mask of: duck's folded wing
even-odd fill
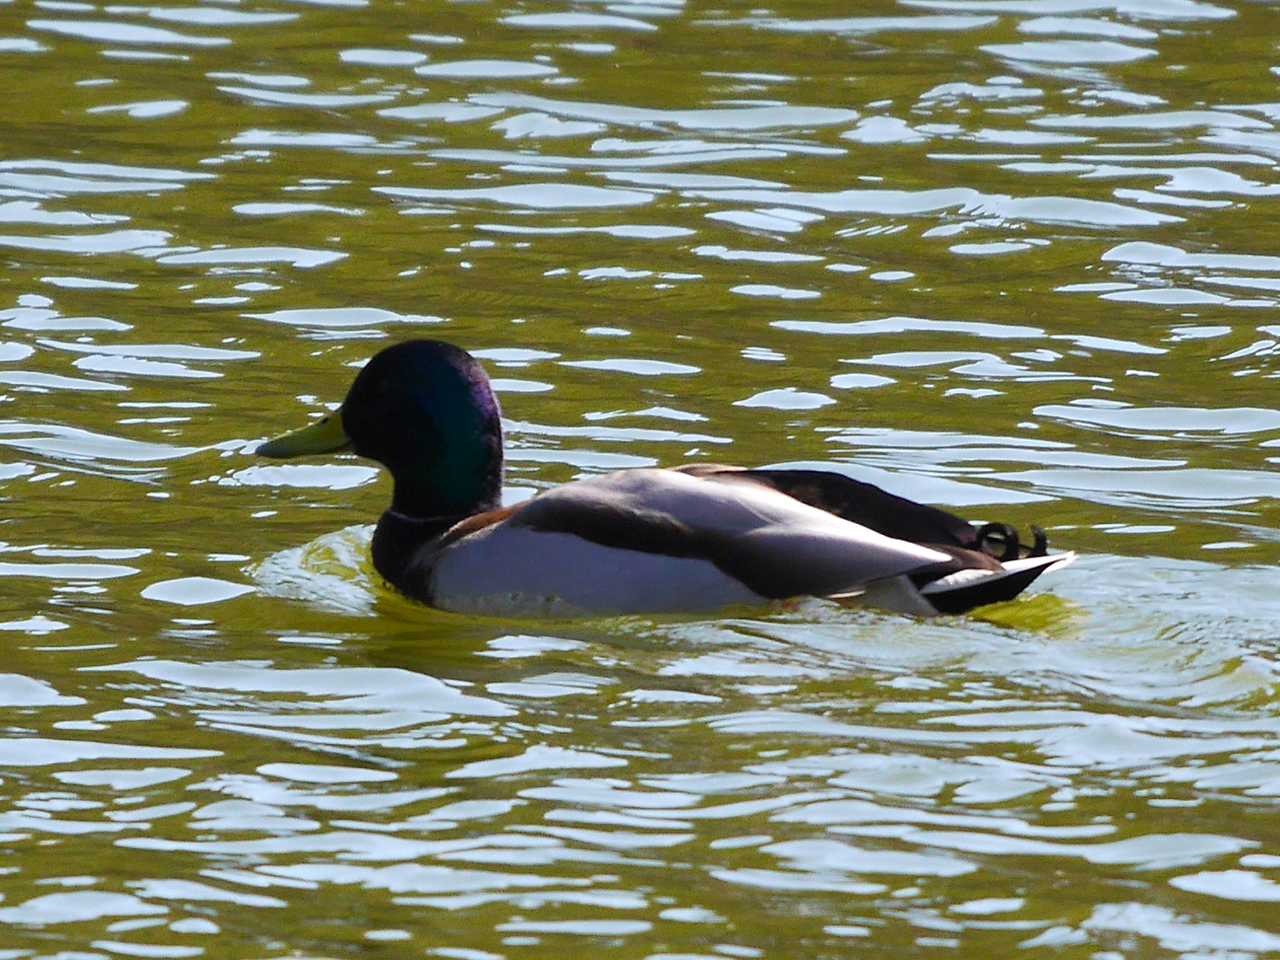
[[[972,549],[979,547],[977,529],[966,521],[946,511],[892,494],[876,486],[833,471],[796,469],[748,469],[729,466],[700,464],[675,468],[690,475],[715,482],[735,484],[751,484],[768,487],[811,506],[889,536],[917,543],[945,544]]]
[[[760,484],[710,482],[685,472],[666,470],[630,470],[572,483],[541,494],[508,520],[512,526],[550,533],[569,534],[600,545],[674,557],[706,559],[762,597],[821,596],[851,591],[878,579],[900,575],[948,559],[945,554],[917,544],[889,537]]]

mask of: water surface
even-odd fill
[[[1275,10],[1246,0],[943,0],[721,8],[659,2],[393,4],[347,0],[114,6],[41,0],[0,6],[7,137],[0,161],[0,466],[2,607],[0,957],[434,956],[467,960],[595,954],[655,958],[892,956],[1259,957],[1280,953],[1280,718],[1277,714],[1280,266],[1274,235],[1280,142]],[[483,357],[507,412],[509,498],[607,469],[701,461],[827,465],[976,519],[1038,524],[1084,559],[1015,604],[933,623],[809,602],[748,618],[532,623],[466,619],[417,609],[379,585],[366,560],[369,526],[389,494],[371,465],[344,457],[283,465],[254,459],[254,444],[339,400],[356,367],[382,345],[411,336],[445,336]]]

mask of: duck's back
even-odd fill
[[[431,603],[455,611],[529,616],[596,615],[701,611],[800,595],[825,596],[857,590],[872,581],[902,574],[947,558],[934,550],[879,534],[758,484],[716,482],[673,470],[647,469],[620,472],[571,483],[539,495],[511,513],[454,538],[424,559],[416,570]]]

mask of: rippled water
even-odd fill
[[[0,957],[566,957],[1008,956],[1245,958],[1280,955],[1280,720],[1277,709],[1280,255],[1273,238],[1280,184],[1280,24],[1274,6],[1240,0],[944,0],[710,8],[668,0],[566,4],[252,0],[172,6],[0,2],[0,64],[7,111],[0,165],[0,478],[5,672],[0,675]],[[447,336],[486,359],[508,414],[510,498],[601,469],[695,461],[826,464],[975,518],[1040,524],[1084,558],[1026,598],[976,617],[925,622],[809,602],[754,619],[525,623],[467,619],[414,608],[378,583],[366,560],[369,526],[388,494],[370,465],[346,458],[280,466],[252,458],[252,445],[341,397],[354,367],[394,337]]]

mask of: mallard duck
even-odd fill
[[[394,494],[372,537],[372,560],[380,575],[409,597],[442,609],[471,614],[554,617],[699,612],[805,596],[848,599],[915,615],[955,614],[1015,596],[1046,570],[1072,561],[1074,553],[1047,555],[1045,537],[1037,528],[1030,548],[1004,523],[976,526],[939,509],[913,502],[837,473],[816,470],[754,469],[708,464],[624,470],[573,481],[506,508],[500,505],[503,447],[499,406],[480,362],[456,346],[437,340],[413,340],[384,348],[360,371],[340,408],[310,426],[260,445],[257,454],[275,459],[348,450],[383,464],[393,476]]]

